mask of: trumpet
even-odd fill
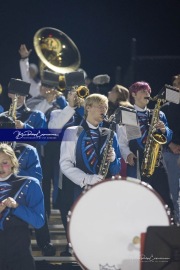
[[[79,106],[84,106],[84,102],[85,96],[86,98],[89,94],[89,90],[86,86],[82,85],[83,86],[75,86],[71,87],[70,93],[72,91],[74,94],[74,102],[73,100],[74,106],[81,107]]]
[[[86,97],[89,95],[89,90],[86,86],[82,85],[83,86],[78,86],[80,87],[75,88],[77,96],[84,99]]]

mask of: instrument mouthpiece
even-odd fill
[[[101,115],[103,119],[107,119],[107,115],[105,114],[101,114]]]

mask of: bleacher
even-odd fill
[[[64,257],[60,256],[60,253],[65,250],[67,244],[67,240],[65,235],[65,231],[62,223],[60,214],[59,210],[53,210],[52,208],[49,223],[49,228],[51,239],[51,241],[56,248],[56,252],[55,256],[50,257],[42,256],[41,250],[39,248],[36,241],[35,234],[34,230],[32,230],[31,246],[32,246],[32,253],[36,263],[37,270],[41,270],[62,269],[68,269],[66,270],[75,269],[81,269],[77,263],[75,257]]]

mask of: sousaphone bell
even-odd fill
[[[59,80],[60,90],[63,91],[63,85],[65,86],[64,74],[75,71],[79,68],[81,61],[80,53],[77,47],[70,37],[61,31],[57,29],[49,27],[45,27],[40,29],[35,33],[34,38],[34,47],[37,54],[40,60],[39,66],[40,70],[40,75],[42,79],[43,75],[43,70],[50,70],[54,72],[59,75]]]

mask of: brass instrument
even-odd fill
[[[159,166],[159,164],[161,153],[161,147],[162,145],[167,143],[167,141],[166,137],[162,134],[156,132],[155,125],[158,122],[159,118],[159,113],[161,105],[161,104],[163,101],[162,99],[158,98],[157,97],[157,102],[155,108],[154,108],[151,122],[149,130],[145,147],[144,152],[144,156],[143,161],[141,167],[141,174],[144,176],[150,177],[154,172],[155,168]]]
[[[87,97],[89,94],[89,89],[84,85],[80,85],[82,86],[74,86],[70,89],[73,91],[75,91],[75,98],[74,96],[75,103],[74,105],[78,107],[83,106],[85,97]]]
[[[16,119],[16,114],[17,106],[18,96],[19,95],[15,94],[14,98],[10,106],[8,113],[8,117],[12,118],[13,121],[17,120]]]
[[[0,94],[2,94],[2,89],[3,91],[1,83],[0,86]]]
[[[107,175],[109,169],[110,163],[109,159],[108,161],[107,158],[107,157],[110,147],[112,147],[114,133],[111,129],[108,135],[107,142],[103,152],[103,157],[102,161],[100,165],[98,174],[103,176],[103,178],[104,180]]]
[[[105,147],[103,151],[103,158],[100,165],[98,174],[103,176],[103,180],[107,176],[110,164],[110,162],[111,161],[107,160],[107,156],[110,148],[111,148],[113,143],[114,131],[116,127],[116,116],[114,113],[108,120],[105,115],[104,118],[106,118],[107,122],[111,123],[110,124],[109,129],[109,133],[107,138]]]
[[[89,95],[89,89],[85,86],[83,85],[76,88],[76,93],[78,97],[83,98],[83,99]]]
[[[37,54],[40,60],[39,63],[40,73],[41,79],[43,76],[43,71],[48,69],[55,72],[55,73],[60,75],[59,78],[59,90],[64,92],[65,88],[65,83],[64,74],[67,73],[72,72],[78,69],[81,63],[81,59],[79,51],[77,47],[73,41],[66,34],[59,30],[54,28],[48,27],[39,29],[34,36],[34,47]]]

